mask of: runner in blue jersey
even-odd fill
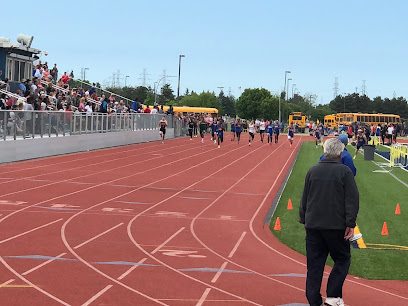
[[[274,124],[272,120],[270,120],[270,122],[268,123],[267,130],[268,138],[268,142],[271,146],[273,137]]]
[[[235,119],[232,119],[231,124],[231,128],[232,136],[231,141],[234,141],[235,139],[235,131],[236,133],[235,126]]]
[[[317,126],[314,132],[315,141],[316,147],[317,149],[318,143],[321,144],[321,139],[320,132],[318,127]]]
[[[275,142],[276,145],[278,142],[278,140],[280,132],[280,127],[279,122],[280,121],[276,120],[274,126]]]
[[[237,137],[237,141],[239,145],[240,139],[240,138],[242,131],[242,124],[241,119],[238,118],[236,123],[235,124],[235,132]]]
[[[224,120],[220,119],[217,124],[216,129],[218,144],[218,148],[220,148],[220,145],[223,141],[223,137],[224,127],[223,121]]]
[[[288,139],[290,143],[290,147],[292,147],[293,142],[294,138],[294,130],[293,121],[288,128]]]
[[[357,141],[357,146],[355,156],[354,155],[353,159],[356,159],[356,157],[360,148],[364,145],[367,144],[367,139],[365,135],[363,133],[362,129],[360,129],[358,130]]]

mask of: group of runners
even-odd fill
[[[278,143],[281,127],[278,121],[266,121],[263,119],[256,125],[253,120],[248,124],[239,118],[237,119],[233,119],[230,123],[232,135],[231,136],[231,141],[235,141],[239,144],[241,140],[241,135],[244,130],[244,126],[247,130],[249,135],[248,145],[251,146],[257,132],[260,134],[260,139],[262,143],[264,142],[265,134],[267,134],[267,142],[271,145],[274,140],[275,145]],[[188,130],[188,134],[191,140],[199,134],[201,138],[201,142],[204,143],[204,136],[208,130],[211,135],[211,139],[220,149],[224,139],[224,133],[226,130],[226,124],[222,118],[210,118],[203,115],[190,115],[187,120]],[[294,127],[292,123],[288,128],[288,139],[290,143],[292,147],[294,136]]]

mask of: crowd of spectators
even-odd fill
[[[29,128],[33,115],[31,112],[13,112],[16,111],[47,111],[72,112],[76,114],[90,115],[95,112],[108,114],[139,113],[164,114],[163,106],[145,107],[135,98],[131,107],[122,99],[118,99],[115,94],[106,92],[96,87],[95,83],[87,89],[82,87],[74,88],[69,87],[71,78],[65,71],[60,77],[57,65],[56,63],[50,70],[47,63],[42,64],[40,60],[33,68],[31,79],[22,79],[18,85],[18,88],[12,92],[10,86],[8,79],[0,80],[0,110],[10,110],[6,118],[16,126],[16,131],[21,133],[23,122]],[[165,113],[173,114],[172,108]],[[0,78],[3,72],[0,69]]]

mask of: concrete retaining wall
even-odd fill
[[[20,140],[0,141],[0,163],[10,162],[57,155],[105,148],[160,140],[160,138],[158,130],[145,130],[141,131],[127,131],[80,135],[60,137],[49,137]],[[166,131],[166,139],[174,138],[174,129],[168,128]]]

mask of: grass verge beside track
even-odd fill
[[[374,279],[408,280],[408,221],[408,188],[396,180],[387,173],[376,173],[372,172],[379,169],[372,161],[364,161],[363,155],[359,154],[355,162],[357,173],[356,179],[360,194],[360,210],[357,222],[367,248],[357,249],[352,248],[352,262],[349,273],[363,278]],[[270,227],[273,233],[280,241],[301,254],[305,254],[305,232],[302,224],[298,223],[299,217],[298,210],[304,183],[305,176],[310,167],[316,163],[323,152],[321,147],[316,148],[314,142],[304,142],[291,175],[281,197],[280,201],[273,217]],[[408,182],[408,173],[400,169],[395,169],[391,172],[405,182]],[[282,231],[274,231],[273,227],[277,217],[280,217]],[[381,236],[383,222],[387,222],[389,234],[388,236]],[[398,202],[401,208],[401,215],[395,215],[395,209]],[[293,210],[287,210],[287,203],[290,198],[293,205]],[[349,151],[354,157],[354,147],[348,146]],[[382,158],[376,156],[374,161],[385,162]],[[332,266],[333,262],[329,259],[328,264]]]

